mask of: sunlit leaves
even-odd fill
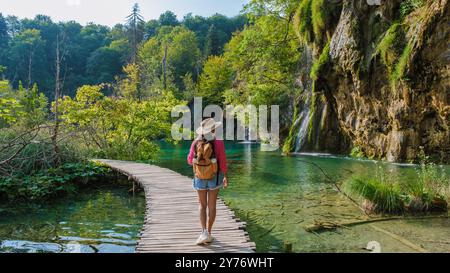
[[[145,100],[141,101],[124,98],[103,96],[101,92],[101,86],[84,86],[78,89],[76,98],[65,97],[61,101],[62,118],[67,126],[71,126],[78,129],[86,146],[91,148],[95,155],[110,158],[133,160],[145,160],[152,159],[157,153],[157,146],[153,141],[162,139],[169,135],[171,122],[170,111],[173,106],[181,103],[170,93],[165,93],[159,99]]]

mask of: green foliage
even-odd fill
[[[388,172],[380,165],[375,175],[369,174],[362,176],[354,176],[344,183],[347,191],[370,201],[375,205],[375,212],[397,213],[402,211],[406,208],[410,212],[424,212],[436,210],[442,211],[446,211],[448,202],[450,199],[450,178],[442,166],[438,166],[430,162],[428,157],[426,157],[422,151],[420,155],[421,161],[420,166],[416,169],[417,176],[400,181],[393,170]]]
[[[282,148],[284,154],[288,154],[292,152],[294,149],[295,145],[294,140],[295,142],[295,138],[298,128],[299,124],[292,124],[292,125],[290,128],[288,136],[284,142],[283,146],[283,150]],[[296,107],[295,105],[293,118],[292,120],[296,121],[298,118],[299,113],[297,105]]]
[[[391,69],[396,57],[397,44],[400,37],[399,33],[401,29],[401,23],[395,22],[388,29],[380,42],[377,47],[376,54],[380,54],[384,63],[388,69]]]
[[[124,70],[125,76],[123,79],[119,79],[117,83],[116,89],[116,93],[121,96],[127,99],[133,100],[137,99],[139,100],[143,98],[143,94],[141,94],[140,90],[140,86],[139,67],[135,64],[129,64],[123,68]]]
[[[197,95],[203,97],[206,101],[207,104],[213,104],[220,105],[224,102],[223,95],[224,91],[230,89],[232,86],[232,80],[233,72],[230,65],[224,57],[216,56],[211,56],[206,61],[201,75],[199,81],[199,91]]]
[[[379,43],[375,54],[379,54],[382,58],[383,62],[387,69],[392,86],[395,88],[395,84],[405,76],[412,52],[413,48],[411,41],[405,41],[405,35],[402,24],[395,22],[390,27]]]
[[[167,46],[167,52],[166,61],[167,65],[166,74],[166,88],[171,89],[180,98],[184,96],[178,94],[177,90],[181,90],[184,88],[183,83],[183,79],[186,74],[196,75],[199,68],[200,53],[196,38],[195,33],[185,28],[180,26],[172,28],[167,26],[160,29],[157,36],[150,39],[140,48],[139,53],[138,62],[141,73],[141,78],[142,88],[148,93],[160,93],[164,88],[164,77],[163,62]]]
[[[391,75],[391,81],[394,83],[398,81],[403,78],[404,78],[406,70],[407,70],[412,52],[413,47],[411,43],[408,43],[403,50],[403,51]]]
[[[241,32],[236,34],[226,46],[224,56],[235,73],[233,88],[225,91],[226,103],[235,104],[251,103],[257,105],[261,104],[272,105],[280,105],[280,108],[286,107],[289,103],[289,98],[295,90],[294,84],[296,79],[295,74],[300,56],[298,49],[298,45],[291,24],[274,15],[269,15],[258,18],[253,25],[247,27]],[[281,29],[286,31],[279,31]]]
[[[20,84],[18,92],[14,92],[7,81],[0,81],[0,128],[14,125],[18,127],[22,126],[26,129],[32,128],[44,122],[47,117],[47,106],[48,104],[47,99],[44,94],[40,93],[39,92],[36,84],[30,90],[26,89]]]
[[[330,24],[330,17],[332,14],[333,10],[337,9],[339,4],[328,3],[330,1],[322,0],[301,0],[298,5],[297,11],[294,16],[294,24],[298,37],[302,40],[307,43],[311,43],[315,44],[318,48],[322,47],[324,42],[327,40],[326,35],[326,31]]]
[[[175,14],[171,11],[167,11],[160,15],[159,20],[159,24],[163,26],[177,26],[179,23],[177,18]]]
[[[168,63],[170,68],[171,68],[176,86],[180,89],[183,87],[182,82],[183,77],[188,73],[191,73],[192,75],[196,75],[196,72],[199,67],[200,52],[197,41],[195,33],[185,28],[175,28],[170,34],[163,38],[168,45]]]
[[[21,107],[19,108],[21,118],[17,122],[20,123],[15,125],[21,125],[27,128],[32,128],[41,124],[45,122],[49,113],[47,109],[48,105],[48,100],[46,96],[42,93],[40,93],[36,84],[34,84],[32,88],[28,90],[23,88],[22,85],[19,85],[19,89],[16,97]]]
[[[317,81],[321,72],[322,69],[329,63],[330,59],[330,41],[328,41],[328,42],[323,49],[318,59],[314,61],[313,65],[311,69],[310,76],[314,81]]]
[[[247,18],[244,14],[233,17],[230,18],[219,14],[215,14],[210,17],[194,16],[189,13],[183,19],[181,23],[183,26],[192,31],[195,32],[199,46],[199,47],[202,52],[202,56],[207,57],[212,53],[207,53],[207,45],[210,40],[208,37],[208,34],[213,36],[217,43],[217,48],[220,49],[219,53],[215,55],[219,55],[224,47],[224,46],[231,38],[233,33],[242,29],[247,22]],[[211,33],[210,28],[214,26],[215,31]]]
[[[55,56],[57,40],[59,36],[60,49],[63,54],[61,65],[61,75],[65,75],[62,93],[73,96],[79,86],[86,84],[114,83],[116,76],[122,77],[122,67],[135,57],[135,53],[143,42],[157,36],[161,29],[167,27],[171,28],[181,25],[195,33],[197,43],[203,54],[186,51],[173,54],[177,56],[196,56],[195,62],[195,69],[191,71],[192,64],[188,64],[190,69],[180,66],[180,71],[170,76],[172,81],[176,83],[178,88],[182,88],[182,79],[188,69],[195,81],[201,69],[201,57],[204,53],[209,28],[214,24],[217,48],[222,49],[225,43],[230,39],[233,32],[243,27],[247,21],[245,15],[241,15],[231,18],[218,14],[208,17],[195,16],[189,15],[179,22],[173,12],[166,12],[157,20],[144,21],[137,7],[133,7],[133,12],[127,19],[126,24],[118,24],[111,28],[104,26],[90,23],[84,26],[73,21],[65,22],[54,22],[47,16],[40,15],[32,19],[21,19],[11,16],[5,18],[0,15],[0,68],[8,66],[8,70],[0,71],[0,79],[8,79],[13,87],[17,89],[21,80],[26,88],[31,88],[35,82],[48,98],[52,98],[55,84]],[[173,71],[181,61],[182,57],[178,63],[171,66]],[[158,62],[161,69],[161,57]],[[161,51],[155,58],[161,56]],[[168,88],[175,92],[173,87]],[[151,86],[152,90],[158,88]],[[155,82],[160,82],[159,77]]]
[[[429,160],[429,156],[428,158],[422,149],[419,156],[420,158],[420,165],[416,170],[418,179],[409,180],[405,182],[403,187],[412,200],[420,199],[422,202],[424,207],[431,208],[433,200],[437,199],[450,200],[450,179],[443,168],[443,166],[438,166]]]
[[[5,19],[1,13],[0,14],[0,80],[3,79],[4,72],[6,71],[6,66],[4,66],[6,63],[7,54],[8,50],[8,45],[10,40],[10,36],[8,34],[8,28],[7,23]]]
[[[15,123],[19,115],[19,109],[21,108],[20,104],[17,100],[13,95],[12,90],[10,86],[8,81],[0,81],[0,128],[5,127],[11,124]]]
[[[390,175],[386,174],[383,170],[379,169],[375,176],[373,175],[351,177],[346,183],[345,187],[350,192],[358,195],[374,204],[376,212],[389,213],[397,213],[402,212],[404,208],[401,191],[398,184],[391,180]]]
[[[41,36],[41,31],[36,29],[27,29],[12,38],[9,54],[10,64],[8,67],[10,67],[9,73],[16,73],[18,79],[22,79],[26,84],[29,89],[38,78],[38,76],[49,76],[41,72],[47,71],[45,67],[45,63],[41,57],[44,53],[44,41]]]
[[[217,56],[221,54],[222,50],[217,29],[214,24],[209,28],[208,33],[206,39],[205,52],[205,56]]]
[[[60,103],[63,121],[66,126],[77,129],[80,138],[88,151],[98,157],[128,160],[144,160],[153,159],[159,150],[153,141],[165,138],[170,135],[171,122],[170,111],[176,105],[184,103],[179,101],[169,92],[164,92],[160,98],[138,101],[112,97],[106,97],[101,93],[102,86],[82,86],[77,92],[76,98],[64,97]]]
[[[124,56],[125,52],[129,50],[126,46],[119,46],[117,41],[113,45],[101,47],[94,51],[87,60],[86,71],[90,77],[90,82],[93,84],[108,83],[113,81],[115,76],[120,74],[122,70],[122,66],[125,64],[124,60]]]
[[[313,29],[314,34],[314,38],[318,44],[319,43],[320,43],[323,38],[325,32],[327,13],[326,0],[312,0],[311,3],[311,21]]]
[[[22,200],[39,201],[53,197],[69,194],[73,194],[77,191],[78,187],[89,182],[93,182],[94,180],[105,176],[110,173],[110,169],[95,163],[69,163],[57,168],[51,168],[43,170],[31,175],[18,175],[10,177],[0,177],[0,201],[11,201]]]
[[[425,0],[404,0],[400,5],[400,15],[402,19],[412,12],[419,8],[423,6],[426,2]]]
[[[356,158],[361,158],[365,157],[365,153],[362,151],[360,147],[356,146],[351,149],[350,156]]]
[[[296,27],[296,31],[299,37],[304,41],[308,43],[312,42],[313,40],[313,35],[312,12],[312,0],[301,0],[294,18],[294,24]]]

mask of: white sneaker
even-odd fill
[[[214,241],[214,237],[210,234],[208,234],[208,237],[205,243],[208,244],[212,243]]]
[[[206,243],[207,243],[208,240],[210,236],[207,230],[205,228],[205,231],[204,229],[197,240],[196,244],[198,245],[202,245]]]

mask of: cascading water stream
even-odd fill
[[[310,76],[310,73],[313,62],[312,50],[307,45],[303,54],[302,55],[301,66],[302,64],[302,71],[299,78],[299,83],[302,87],[303,91],[302,103],[300,107],[300,112],[295,122],[298,126],[298,130],[296,135],[295,146],[294,152],[300,152],[304,148],[307,143],[309,126],[311,116],[310,113],[310,106],[312,95],[312,80]]]

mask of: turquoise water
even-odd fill
[[[335,189],[324,177],[320,170],[309,162],[317,164],[331,177],[340,182],[355,174],[375,173],[380,166],[387,169],[392,175],[396,175],[404,179],[417,179],[416,172],[413,165],[391,164],[368,160],[359,160],[338,156],[315,154],[299,154],[292,157],[281,156],[279,152],[260,152],[258,144],[247,144],[227,143],[227,151],[229,167],[230,187],[220,193],[223,199],[248,225],[247,229],[259,252],[283,252],[283,242],[292,242],[294,252],[363,252],[369,241],[379,241],[383,252],[414,252],[414,249],[383,233],[379,229],[401,236],[405,239],[432,252],[450,252],[450,219],[407,220],[383,222],[354,226],[348,229],[338,229],[332,232],[312,233],[306,232],[304,228],[318,221],[328,221],[341,222],[361,220],[366,217],[358,208]],[[159,165],[175,170],[192,177],[192,168],[185,163],[190,143],[182,143],[174,146],[167,144],[162,145],[163,156]]]
[[[283,252],[283,243],[288,242],[292,243],[294,252],[368,252],[364,249],[370,241],[379,242],[382,252],[414,252],[418,250],[392,237],[392,233],[430,252],[450,252],[450,219],[425,219],[401,220],[359,225],[327,232],[315,233],[306,232],[304,228],[318,221],[344,222],[365,219],[364,214],[329,183],[319,169],[310,163],[318,164],[330,177],[340,182],[355,174],[373,174],[381,166],[402,179],[417,179],[414,165],[390,164],[367,160],[358,160],[331,155],[309,154],[301,154],[291,157],[281,156],[279,152],[260,152],[258,144],[246,144],[226,143],[229,166],[230,188],[221,192],[221,196],[243,221],[247,221],[247,229],[259,252]],[[144,220],[145,202],[143,195],[133,197],[128,194],[129,186],[109,185],[99,185],[84,190],[77,195],[41,205],[23,204],[16,204],[12,207],[0,207],[0,252],[117,252],[121,253],[134,252],[137,239]],[[192,169],[186,162],[189,142],[176,145],[162,144],[162,154],[159,165],[172,169],[185,175],[192,176]]]
[[[16,204],[12,207],[0,207],[0,252],[22,252],[34,253],[38,252],[113,253],[127,253],[134,252],[138,235],[144,221],[145,205],[145,200],[143,196],[132,197],[128,195],[128,186],[106,185],[91,187],[82,191],[77,195],[42,205]]]

